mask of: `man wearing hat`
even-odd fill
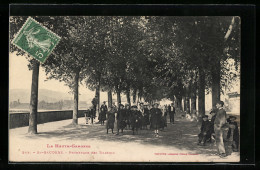
[[[221,157],[225,157],[227,156],[226,153],[224,143],[223,136],[223,132],[224,132],[223,128],[226,123],[226,112],[223,107],[224,106],[224,102],[222,101],[218,101],[216,104],[217,110],[216,117],[214,123],[214,128],[216,139],[217,151],[219,156]]]
[[[172,104],[168,106],[168,110],[170,118],[170,123],[174,124],[174,118],[175,112],[175,108],[173,103],[170,103]]]
[[[229,141],[233,151],[236,152],[238,151],[239,139],[239,132],[237,122],[235,122],[236,118],[235,116],[229,116],[228,120],[229,124],[229,129],[227,135],[227,140]]]
[[[106,101],[104,101],[100,109],[101,110],[99,118],[102,126],[103,124],[104,126],[104,121],[106,120],[106,116],[107,110]]]
[[[198,141],[198,145],[204,145],[205,147],[206,143],[206,142],[209,138],[210,140],[211,134],[210,132],[211,124],[208,119],[208,117],[209,116],[205,115],[201,118],[203,119],[201,127],[201,131],[199,135],[198,134],[199,139]]]
[[[154,106],[155,107],[150,110],[151,116],[151,128],[155,130],[154,131],[156,135],[156,137],[159,137],[159,131],[161,120],[162,115],[162,111],[158,108],[159,104],[160,103],[155,103]]]

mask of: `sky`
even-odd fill
[[[32,71],[28,69],[28,65],[27,67],[28,62],[25,56],[18,56],[14,53],[10,53],[9,60],[9,89],[30,89],[31,87]],[[39,74],[39,89],[46,89],[66,93],[70,91],[69,87],[68,87],[62,82],[57,81],[59,80],[50,79],[52,80],[45,81],[43,80],[46,80],[46,76],[44,71],[42,67],[40,67]],[[82,94],[88,94],[89,97],[92,98],[95,96],[95,92],[88,89],[82,85],[80,85],[79,88],[79,93]],[[101,92],[101,101],[107,100],[107,93],[103,92]],[[115,97],[114,95],[113,98]]]

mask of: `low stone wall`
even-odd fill
[[[37,117],[37,123],[39,124],[49,122],[64,120],[68,119],[72,119],[72,115],[73,111],[71,110],[67,110],[69,111],[52,111],[42,112],[38,112]],[[15,128],[19,127],[28,126],[29,124],[29,113],[10,113],[9,116],[9,127],[11,128]],[[84,114],[85,110],[79,110],[78,115],[78,117],[84,117]]]

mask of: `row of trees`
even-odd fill
[[[116,93],[118,103],[121,103],[121,94],[126,93],[128,103],[131,103],[131,96],[134,103],[137,98],[142,98],[146,101],[151,103],[162,98],[169,98],[176,101],[178,107],[182,109],[181,102],[183,97],[185,109],[188,113],[196,111],[196,99],[198,95],[199,105],[198,111],[201,115],[205,114],[205,91],[212,91],[212,104],[220,99],[221,89],[238,76],[234,71],[231,75],[231,65],[228,65],[230,59],[234,60],[235,71],[239,70],[240,52],[240,19],[236,17],[176,17],[134,16],[128,17],[121,16],[113,17],[106,16],[68,17],[35,17],[36,20],[63,38],[47,60],[42,66],[45,70],[48,79],[57,79],[66,83],[71,89],[74,95],[73,124],[77,124],[78,107],[79,83],[85,84],[89,88],[96,91],[96,95],[99,102],[99,96],[100,90],[108,92],[108,97],[109,105],[112,105],[112,93]],[[31,108],[29,131],[31,133],[37,133],[37,106],[39,63],[35,60],[27,56],[29,63],[29,69],[33,70],[32,81]],[[10,17],[10,39],[12,40],[15,34],[25,21],[27,17]],[[17,55],[26,55],[21,51],[11,44],[10,51],[12,52],[16,51]],[[189,101],[191,101],[191,108],[187,107],[190,105]]]

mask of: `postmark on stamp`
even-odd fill
[[[43,26],[39,23],[30,17],[29,16],[25,23],[21,28],[20,30],[12,42],[15,45],[19,48],[27,53],[42,63],[44,63],[53,50],[59,42],[61,38],[57,35],[48,29]]]

